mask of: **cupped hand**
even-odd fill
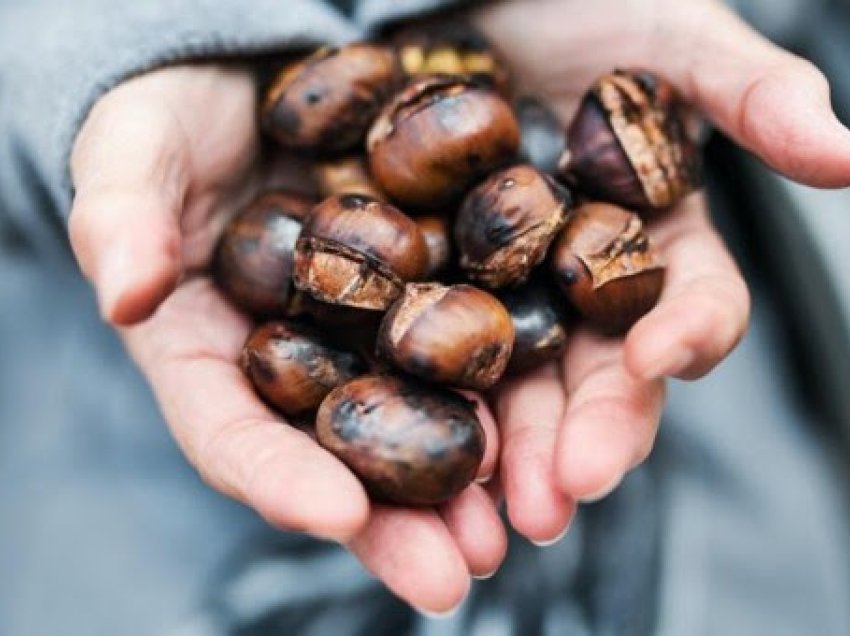
[[[370,505],[362,486],[346,467],[304,433],[286,424],[257,398],[235,362],[250,328],[247,318],[230,306],[203,273],[223,224],[232,211],[276,175],[270,175],[262,160],[255,121],[256,89],[252,76],[242,69],[213,66],[184,66],[160,70],[132,79],[105,95],[94,107],[76,140],[71,159],[75,196],[70,222],[72,244],[83,272],[93,281],[104,318],[118,327],[131,354],[148,379],[171,431],[189,460],[211,486],[253,508],[272,525],[341,542],[401,597],[422,610],[440,613],[456,606],[468,590],[470,576],[485,576],[496,569],[504,556],[507,541],[493,498],[476,483],[438,510],[410,510]],[[496,427],[486,407],[479,399],[479,414],[488,437],[481,478],[493,472],[497,453]]]
[[[502,432],[500,474],[512,526],[538,544],[551,542],[565,531],[579,501],[594,501],[608,494],[629,470],[644,460],[652,447],[664,401],[664,377],[695,379],[708,372],[732,350],[745,332],[750,302],[746,284],[708,217],[704,197],[697,193],[649,225],[648,230],[668,261],[666,284],[659,304],[621,339],[602,338],[584,329],[574,334],[562,363],[539,370],[530,377],[506,383],[496,394],[497,414]],[[799,181],[821,187],[850,186],[850,132],[838,122],[831,109],[827,81],[815,67],[764,40],[718,2],[711,0],[634,2],[626,0],[517,0],[490,6],[477,14],[476,21],[506,56],[521,91],[544,98],[566,122],[571,117],[585,88],[600,74],[618,67],[642,67],[666,77],[714,124],[777,171]]]

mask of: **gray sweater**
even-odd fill
[[[122,79],[165,63],[216,55],[244,55],[361,37],[383,23],[456,3],[437,0],[366,0],[333,4],[314,0],[149,0],[141,3],[106,0],[0,0],[0,329],[0,634],[11,636],[197,634],[707,634],[850,634],[847,524],[842,476],[816,426],[818,419],[797,396],[783,325],[756,268],[748,268],[756,300],[754,327],[738,351],[704,383],[673,385],[657,451],[648,465],[632,474],[609,500],[582,510],[566,540],[548,549],[535,549],[514,535],[506,565],[495,579],[477,584],[461,613],[448,622],[426,621],[396,601],[342,549],[269,529],[256,515],[209,490],[188,467],[168,435],[146,386],[115,338],[99,320],[90,290],[79,276],[68,249],[64,226],[71,195],[67,166],[73,138],[94,101]],[[715,208],[721,219],[733,216],[734,203],[715,191]],[[733,224],[726,236],[739,239]]]

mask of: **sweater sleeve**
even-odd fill
[[[209,56],[255,54],[297,46],[344,42],[357,37],[357,30],[328,4],[318,0],[146,0],[142,2],[115,2],[111,0],[34,0],[30,2],[0,3],[0,218],[37,245],[46,242],[55,248],[56,228],[61,229],[70,206],[71,193],[68,160],[75,135],[93,104],[101,95],[126,78],[164,64]]]

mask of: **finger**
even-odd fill
[[[502,427],[503,445],[501,463],[501,479],[505,492],[508,516],[512,526],[534,543],[545,545],[557,540],[566,530],[574,512],[574,502],[562,492],[557,483],[555,472],[555,447],[558,428],[564,416],[565,403],[564,390],[559,372],[553,363],[520,378],[508,380],[499,391],[497,405],[498,417]]]
[[[604,338],[583,329],[573,335],[564,362],[564,371],[568,396],[567,411],[557,439],[556,469],[560,486],[566,494],[576,500],[593,501],[606,496],[619,484],[626,472],[643,461],[649,453],[655,438],[664,398],[664,382],[638,380],[626,370],[623,361],[623,346],[621,340]]]
[[[397,595],[424,613],[441,615],[450,613],[462,603],[468,593],[470,585],[469,573],[463,556],[444,522],[434,510],[416,509],[404,509],[374,505],[367,527],[348,544],[349,549],[359,558],[366,568],[379,578]]]
[[[741,144],[757,154],[771,167],[798,181],[819,187],[842,187],[850,185],[850,132],[836,117],[831,106],[828,82],[822,73],[812,64],[785,51],[757,33],[721,3],[711,0],[684,3],[669,0],[662,3],[661,27],[655,30],[645,61],[670,79],[723,130]]]
[[[116,324],[132,324],[148,316],[162,299],[173,290],[181,272],[179,218],[186,187],[186,160],[181,143],[183,138],[168,110],[156,102],[150,103],[126,99],[118,92],[103,99],[92,111],[76,141],[71,160],[75,197],[70,219],[71,242],[82,271],[94,282],[103,318]]]
[[[462,391],[463,395],[475,404],[475,410],[485,434],[485,451],[476,476],[476,483],[486,483],[491,479],[496,469],[499,453],[499,439],[498,428],[495,422],[492,412],[484,400],[479,394],[469,391]]]
[[[692,197],[650,231],[668,262],[664,291],[658,305],[631,329],[626,339],[625,354],[626,366],[638,377],[647,380],[670,376],[692,379],[702,376],[720,362],[737,344],[743,336],[749,320],[750,300],[748,289],[737,267],[722,240],[712,227],[701,197]]]
[[[128,347],[148,379],[178,444],[207,483],[258,511],[270,524],[283,529],[301,531],[343,542],[361,530],[368,516],[368,503],[362,486],[343,464],[315,443],[306,434],[284,424],[258,400],[235,362],[249,327],[238,313],[229,308],[205,279],[182,285],[147,322],[123,331]]]
[[[507,537],[495,503],[482,486],[472,484],[449,502],[441,506],[439,512],[465,560],[469,572],[473,577],[481,579],[490,578],[496,571],[504,559],[507,548]]]

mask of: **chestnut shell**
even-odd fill
[[[355,43],[340,48],[324,47],[307,58],[282,69],[269,88],[261,109],[261,123],[264,130],[279,143],[288,148],[323,153],[335,153],[352,148],[362,141],[367,129],[384,103],[400,85],[402,74],[395,51],[390,47],[366,43]]]
[[[471,403],[454,392],[424,385],[410,380],[384,375],[368,375],[349,382],[330,393],[320,406],[316,421],[317,438],[320,444],[344,462],[358,477],[375,500],[409,506],[432,506],[446,501],[457,494],[473,481],[483,458],[485,442],[484,433]]]
[[[240,365],[259,395],[285,416],[301,420],[313,414],[327,394],[336,387],[352,379],[365,371],[364,365],[357,355],[334,347],[322,338],[318,332],[305,326],[276,321],[266,323],[254,329],[245,343],[241,356]]]
[[[455,239],[460,257],[460,265],[470,279],[489,288],[496,288],[523,283],[527,280],[533,268],[543,261],[550,244],[565,222],[571,199],[568,191],[530,165],[520,164],[493,174],[466,196],[455,223]]]
[[[378,338],[378,354],[401,369],[424,380],[466,389],[481,390],[489,388],[501,378],[511,354],[514,338],[512,320],[506,309],[496,298],[484,291],[468,285],[445,286],[438,283],[407,284],[402,296],[384,316]]]
[[[284,316],[290,313],[294,288],[292,282],[295,244],[302,227],[302,221],[313,205],[312,201],[299,195],[280,192],[269,192],[261,195],[232,219],[225,229],[216,251],[213,268],[216,282],[228,298],[241,309],[256,317]]]
[[[515,333],[514,347],[507,368],[507,373],[517,375],[534,369],[548,362],[559,360],[565,351],[568,343],[568,333],[562,301],[551,287],[541,281],[535,281],[517,288],[504,290],[496,295],[510,313]]]
[[[642,222],[637,215],[612,204],[590,203],[581,206],[572,215],[552,251],[552,263],[558,283],[572,305],[593,325],[602,331],[613,334],[622,333],[655,305],[662,291],[665,270],[660,256],[643,230]]]
[[[401,293],[405,282],[421,279],[428,268],[428,249],[417,223],[389,204],[363,195],[343,195],[328,198],[316,207],[305,222],[296,245],[294,285],[322,302],[369,310],[385,310]]]
[[[444,216],[422,216],[415,219],[425,239],[428,250],[428,268],[425,278],[432,279],[446,272],[451,262],[453,249],[448,222]]]
[[[357,194],[371,197],[380,200],[386,199],[369,174],[367,161],[364,155],[348,155],[343,157],[318,162],[314,167],[314,175],[320,194],[325,197],[348,194]]]
[[[386,106],[369,131],[367,145],[371,172],[378,186],[394,200],[416,209],[435,209],[453,202],[476,180],[503,165],[513,158],[519,146],[519,128],[509,105],[498,94],[468,79],[443,76],[431,76],[415,81]]]

